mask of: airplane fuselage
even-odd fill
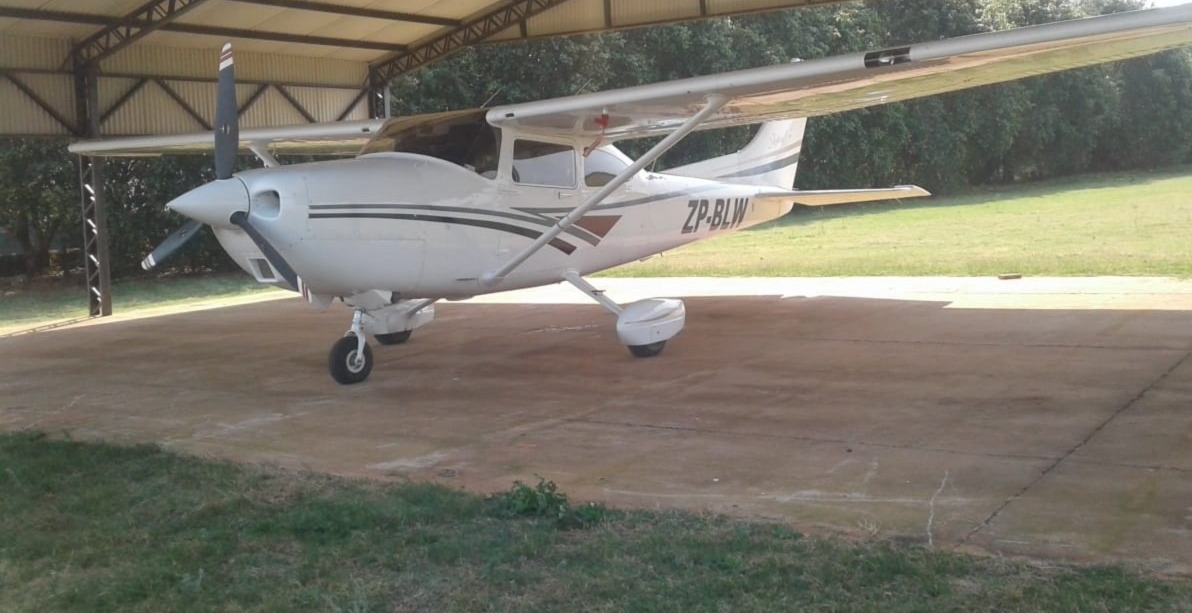
[[[599,189],[580,176],[571,186],[546,186],[517,182],[503,169],[491,179],[444,160],[412,153],[376,153],[349,160],[310,163],[248,171],[235,176],[248,187],[251,220],[287,260],[310,291],[332,296],[347,296],[374,289],[396,292],[400,297],[456,298],[558,282],[569,269],[583,275],[627,263],[698,240],[772,220],[788,212],[792,204],[754,199],[762,187],[642,171],[501,282],[488,287],[480,283],[481,275],[499,266]],[[280,282],[253,241],[238,228],[215,226],[215,233],[224,248],[240,266],[262,282]]]

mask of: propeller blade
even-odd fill
[[[150,270],[166,259],[193,238],[203,226],[202,222],[191,220],[170,235],[149,254],[141,263],[141,267],[146,271]]]
[[[235,88],[234,63],[231,44],[226,42],[221,52],[217,90],[215,142],[214,153],[216,179],[226,179],[232,177],[239,143],[238,112]]]
[[[265,237],[250,223],[248,214],[243,211],[237,211],[231,215],[230,222],[239,227],[253,240],[272,267],[296,290],[301,292],[297,275],[287,262]]]

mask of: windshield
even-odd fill
[[[445,113],[392,119],[377,137],[366,146],[362,154],[388,151],[421,154],[444,160],[491,178],[495,175],[499,158],[499,131],[488,124],[483,111]]]

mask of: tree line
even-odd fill
[[[1093,172],[1150,169],[1192,162],[1192,51],[1182,50],[809,120],[796,187],[810,189],[918,183],[937,193]],[[394,115],[507,104],[852,52],[1141,8],[1142,0],[872,0],[588,35],[474,47],[397,80],[392,85]],[[0,151],[0,226],[24,247],[28,274],[45,272],[50,247],[79,243],[77,170],[61,142],[9,138]],[[110,160],[106,180],[113,274],[137,274],[140,258],[182,221],[162,208],[169,199],[210,178],[210,159],[197,157]],[[715,156],[741,147],[751,135],[748,127],[695,133],[660,161],[660,168]],[[232,266],[209,234],[175,256],[170,266],[183,270],[222,270]],[[644,151],[649,142],[629,141],[621,146],[632,155]]]

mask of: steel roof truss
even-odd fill
[[[157,85],[185,112],[190,116],[202,127],[204,131],[209,131],[213,130],[212,125],[204,118],[180,95],[165,81],[159,78],[154,78],[153,82]]]
[[[337,117],[335,121],[344,121],[371,90],[368,86],[361,89],[358,93]]]
[[[460,20],[442,17],[429,16],[410,13],[340,5],[323,2],[303,0],[233,0],[242,3],[272,6],[349,16],[372,18],[390,21],[395,21],[443,26],[457,27],[461,24]]]
[[[76,64],[93,64],[98,62],[167,24],[206,0],[150,0],[122,18],[116,23],[106,26],[75,46],[71,54],[76,60]]]
[[[321,36],[306,35],[180,23],[161,23],[156,25],[155,29],[165,31],[243,39],[309,44],[315,45],[383,51],[394,53],[404,51],[407,46],[399,44]],[[0,6],[0,18],[33,19],[44,21],[104,26],[104,31],[119,27],[122,21],[101,15],[64,11],[37,9],[24,9]],[[133,21],[128,23],[129,27],[145,25],[142,21]],[[75,63],[73,59],[68,59],[63,66],[71,66]],[[102,57],[91,61],[98,61],[119,49],[113,49]],[[72,54],[82,48],[81,43]],[[80,59],[87,59],[80,55]]]
[[[564,3],[570,0],[516,0],[463,22],[455,29],[432,38],[373,64],[369,71],[377,77],[373,80],[387,83],[395,77],[453,53],[469,45],[481,42],[506,29]]]
[[[39,9],[28,9],[24,8],[0,6],[0,17],[18,19],[24,19],[55,22],[83,24],[107,26],[113,25],[117,22],[113,18],[97,14]]]
[[[105,111],[103,111],[100,117],[100,123],[101,125],[109,119],[111,115],[117,111],[127,103],[132,98],[149,82],[149,78],[140,78]]]
[[[238,114],[242,115],[249,109],[267,92],[271,85],[266,83],[259,85],[256,89],[238,110]]]
[[[310,123],[317,123],[317,119],[296,99],[291,94],[284,86],[274,84],[273,87],[286,101]]]
[[[161,27],[166,31],[197,34],[202,34],[252,40],[264,40],[293,43],[394,52],[399,52],[406,49],[405,45],[391,43],[311,35],[295,34],[278,32],[174,23]]]
[[[56,109],[42,98],[36,91],[11,71],[5,70],[0,70],[0,76],[11,82],[22,94],[28,98],[49,115],[70,133],[77,133],[77,128]]]

